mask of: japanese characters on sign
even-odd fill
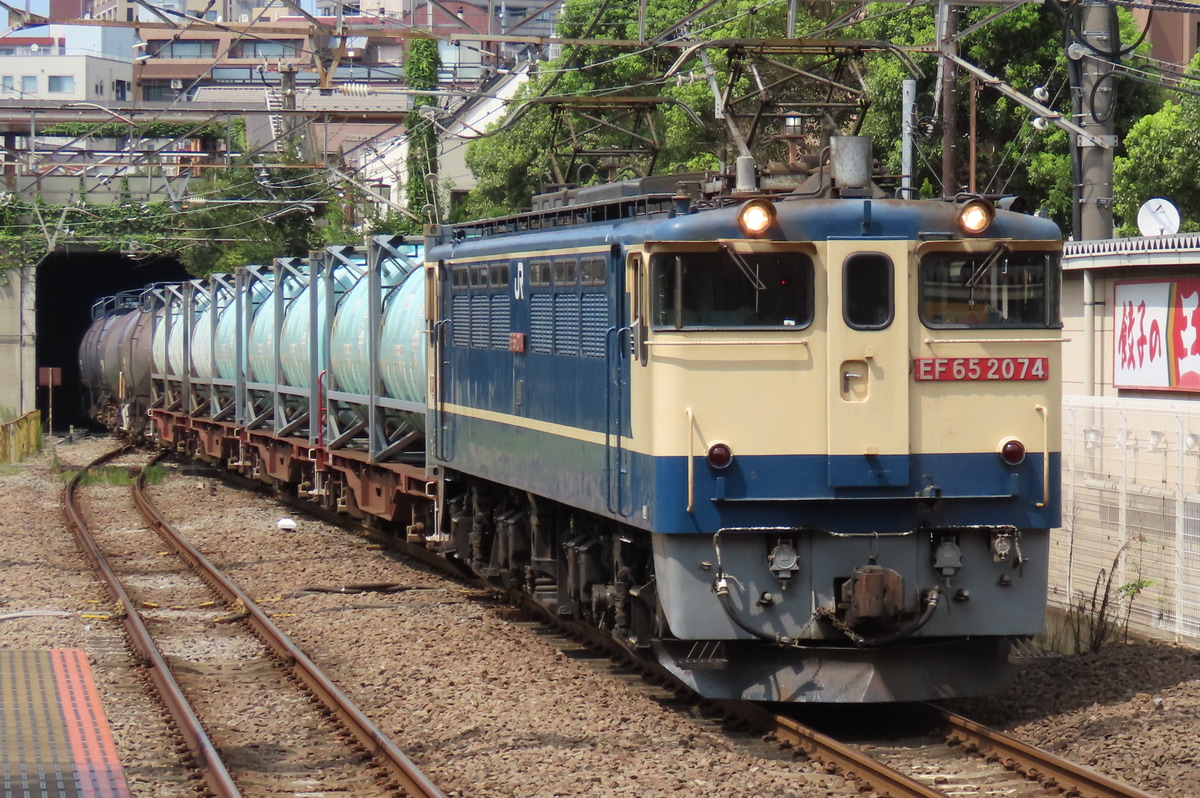
[[[1117,284],[1115,291],[1114,325],[1114,387],[1200,390],[1200,279]]]

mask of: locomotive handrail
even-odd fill
[[[699,341],[695,340],[677,341],[646,341],[645,346],[700,346],[745,345],[765,346],[776,345],[800,345],[807,346],[811,343],[808,338],[798,340],[747,340],[725,341]]]
[[[690,514],[694,508],[694,456],[693,452],[694,434],[694,413],[692,407],[686,409],[688,424],[687,436],[688,440],[687,473],[687,481],[688,487],[686,512]]]
[[[1043,423],[1043,497],[1041,502],[1036,503],[1035,507],[1040,509],[1045,507],[1049,500],[1050,482],[1049,471],[1050,467],[1049,460],[1050,455],[1049,414],[1046,407],[1040,404],[1035,406],[1035,411],[1041,415]]]
[[[923,343],[927,344],[948,343],[1063,343],[1070,342],[1071,339],[1060,337],[1056,338],[940,338],[927,338],[923,339]]]

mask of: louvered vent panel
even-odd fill
[[[505,350],[509,349],[509,332],[511,331],[510,316],[511,302],[508,293],[499,293],[491,295],[491,348]]]
[[[582,312],[582,350],[585,357],[603,358],[605,354],[606,335],[608,327],[608,299],[606,295],[597,293],[587,294],[583,297]]]
[[[553,329],[551,295],[547,294],[535,294],[531,298],[530,348],[531,352],[546,353],[552,352],[552,341]]]
[[[474,348],[489,348],[489,334],[490,322],[489,315],[490,295],[480,293],[471,296],[471,328],[470,345]]]
[[[556,294],[554,298],[554,352],[561,355],[578,356],[580,351],[581,329],[580,306],[580,298],[578,294]]]
[[[453,296],[453,315],[452,319],[453,327],[453,345],[459,347],[470,347],[470,297],[465,294]]]

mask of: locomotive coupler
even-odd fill
[[[903,578],[898,572],[875,565],[855,567],[852,577],[841,585],[841,604],[845,610],[844,623],[853,629],[866,621],[892,623],[899,617],[903,609]]]

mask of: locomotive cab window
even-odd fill
[[[894,310],[893,292],[894,288],[894,271],[891,259],[882,253],[872,252],[861,252],[849,255],[843,266],[843,318],[848,327],[861,330],[878,330],[887,328],[892,322]]]
[[[810,326],[813,317],[814,273],[812,259],[800,252],[746,252],[727,247],[719,251],[656,254],[651,260],[652,324],[657,329],[764,327],[798,328]]]
[[[1050,328],[1059,326],[1059,262],[1056,254],[1036,251],[1013,251],[1001,241],[988,252],[933,252],[922,258],[919,267],[919,311],[922,322],[932,328],[990,327],[995,328]]]

